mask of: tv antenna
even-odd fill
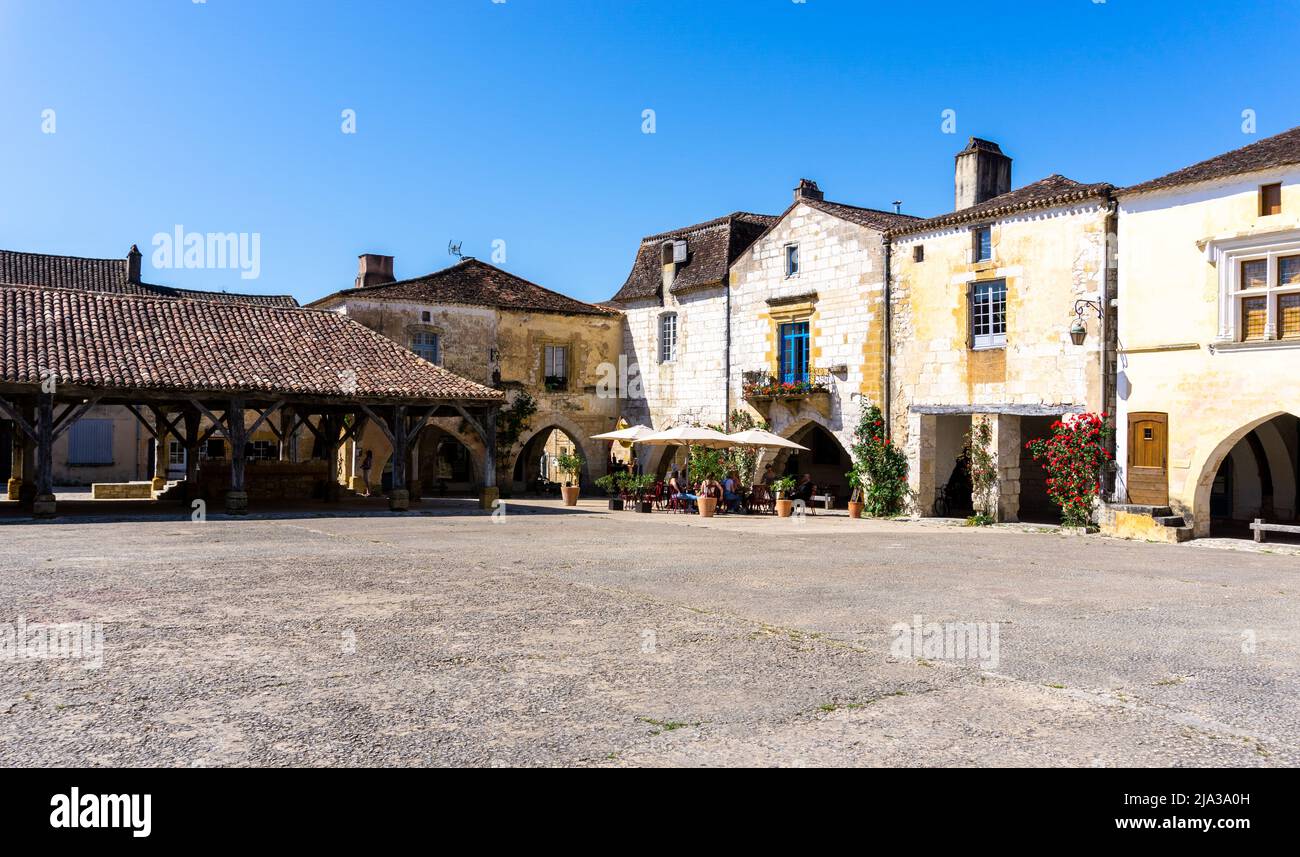
[[[448,244],[448,254],[459,258],[463,258],[462,250],[461,250],[463,242],[461,241],[450,240]]]

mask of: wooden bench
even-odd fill
[[[1266,531],[1273,532],[1279,532],[1300,535],[1300,525],[1271,524],[1266,522],[1262,519],[1255,519],[1250,527],[1254,532],[1254,541],[1258,543],[1264,542],[1264,534]]]
[[[831,494],[824,494],[822,495],[812,495],[809,507],[810,512],[815,513],[815,508],[814,504],[819,502],[823,503],[825,512],[832,510],[835,500],[835,496]]]

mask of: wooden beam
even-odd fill
[[[397,449],[393,432],[384,419],[380,417],[367,405],[362,404],[360,407],[371,420],[376,423],[395,450]]]
[[[25,419],[19,409],[14,405],[2,397],[0,397],[0,410],[7,414],[9,419],[14,422],[27,437],[34,442],[38,442],[38,437],[36,428]]]
[[[85,401],[79,405],[71,406],[64,413],[60,419],[55,421],[52,429],[53,433],[53,439],[57,439],[67,431],[91,409],[97,404],[99,397],[96,396]],[[67,418],[71,415],[71,419]]]

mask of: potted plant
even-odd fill
[[[692,450],[690,461],[690,473],[693,478],[698,477],[701,481],[708,480],[720,482],[725,478],[726,464],[723,451],[703,448],[697,448]],[[701,517],[713,517],[717,509],[718,497],[706,497],[701,494],[697,501],[697,509]]]
[[[851,489],[851,493],[848,503],[849,516],[854,519],[861,518],[864,505],[863,501],[867,480],[860,468],[856,466],[846,474]]]
[[[652,501],[646,498],[646,492],[652,489],[656,481],[655,477],[647,474],[625,477],[625,486],[636,495],[634,510],[640,513],[650,513],[654,507]]]
[[[584,463],[584,458],[575,454],[565,453],[557,456],[556,461],[557,468],[565,477],[561,490],[564,506],[576,506],[580,490],[579,484],[581,469]]]
[[[620,489],[624,487],[628,477],[626,473],[609,473],[595,480],[596,485],[606,491],[609,498],[609,509],[613,511],[621,511],[624,507],[624,500],[618,496]]]
[[[779,517],[786,518],[791,516],[793,509],[793,501],[784,496],[796,488],[796,479],[792,476],[785,476],[771,482],[771,488],[775,497],[775,508]]]

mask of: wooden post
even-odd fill
[[[225,499],[225,506],[227,513],[237,515],[247,513],[248,497],[245,488],[246,453],[247,433],[245,423],[245,401],[239,397],[230,400],[226,414],[227,432],[231,457],[231,475],[230,486]]]
[[[199,438],[200,415],[196,407],[188,406],[184,411],[186,462],[185,466],[186,500],[192,500],[198,496],[197,477],[200,453]]]
[[[156,407],[151,409],[154,418],[155,456],[152,478],[152,492],[159,492],[165,489],[169,458],[169,445],[167,439],[167,423],[161,408]]]
[[[7,499],[13,501],[19,500],[23,483],[24,468],[25,434],[15,421],[12,431],[10,455],[11,459],[11,473],[7,485]]]
[[[1262,527],[1265,519],[1259,518],[1254,519],[1254,541],[1258,543],[1264,542],[1264,531]]]
[[[320,425],[323,436],[324,455],[327,467],[326,502],[337,502],[339,495],[338,469],[340,427],[341,419],[337,414],[327,413],[322,415]]]
[[[483,415],[483,439],[485,444],[483,486],[481,498],[481,508],[488,510],[495,508],[499,500],[499,489],[497,485],[496,447],[497,427],[497,412],[496,408],[491,408]]]
[[[409,453],[407,418],[407,408],[399,405],[392,408],[389,424],[392,450],[391,459],[391,488],[389,493],[390,509],[394,511],[403,511],[409,508],[409,494],[406,483],[406,466]]]
[[[299,459],[298,445],[296,441],[298,432],[295,427],[296,416],[293,408],[286,406],[281,409],[280,416],[280,460],[297,463]]]
[[[36,495],[33,507],[33,514],[37,517],[53,517],[56,513],[55,498],[53,492],[53,475],[52,471],[53,459],[52,449],[54,437],[54,429],[53,394],[43,393],[38,398],[37,424]]]

